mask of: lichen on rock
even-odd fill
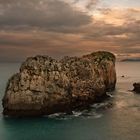
[[[48,56],[38,56],[27,58],[27,60],[21,65],[20,72],[16,74],[9,79],[3,100],[3,114],[11,116],[35,116],[46,115],[58,112],[70,112],[74,109],[80,108],[81,107],[85,107],[95,102],[97,98],[102,98],[106,93],[106,91],[111,91],[115,89],[116,80],[115,61],[115,57],[112,53],[101,51],[103,52],[96,52],[89,55],[86,55],[82,57],[65,57],[59,61],[52,58]]]

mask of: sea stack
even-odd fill
[[[139,93],[140,95],[140,83],[135,83],[133,84],[134,88],[133,90],[135,93]]]
[[[94,103],[97,99],[101,99],[105,96],[107,91],[111,91],[115,89],[116,80],[115,61],[115,57],[111,52],[98,51],[100,52],[95,52],[91,54],[80,57],[65,57],[59,61],[52,58],[48,56],[38,56],[27,58],[27,60],[21,65],[19,73],[16,74],[11,77],[8,82],[3,99],[3,114],[9,116],[37,116],[48,115],[54,113],[60,112],[64,112],[68,113],[75,109],[83,107],[83,108],[88,106]]]

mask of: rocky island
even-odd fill
[[[133,90],[135,93],[139,93],[140,95],[140,83],[135,83],[133,84],[134,88]]]
[[[27,58],[27,60],[22,64],[20,68],[20,72],[12,76],[9,80],[6,87],[5,94],[3,98],[3,114],[10,116],[37,116],[48,115],[53,113],[62,112],[70,113],[72,110],[83,107],[83,108],[88,106],[94,103],[97,99],[101,99],[105,96],[107,91],[111,91],[115,89],[116,80],[115,61],[115,57],[111,52],[98,51],[100,52],[95,52],[91,54],[80,57],[65,57],[60,60],[56,60],[48,56],[38,56]]]

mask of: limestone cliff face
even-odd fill
[[[106,93],[106,91],[114,90],[116,82],[115,61],[115,56],[108,52],[96,52],[89,55],[84,56],[80,58],[76,57],[66,57],[58,61],[47,56],[38,56],[29,58],[21,65],[20,72],[14,75],[9,79],[3,100],[3,114],[13,116],[26,116],[47,115],[52,113],[61,112],[71,112],[71,110],[81,107],[85,107],[95,102],[97,98],[102,98]]]

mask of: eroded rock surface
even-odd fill
[[[115,89],[116,80],[115,63],[115,56],[108,52],[96,52],[79,58],[77,57],[65,57],[59,61],[47,56],[39,56],[27,58],[27,60],[21,65],[20,72],[14,75],[9,79],[3,100],[3,114],[11,116],[31,116],[46,115],[58,112],[66,112],[70,113],[74,109],[81,107],[85,107],[95,102],[98,98],[102,98],[106,93],[106,91],[111,91]]]

